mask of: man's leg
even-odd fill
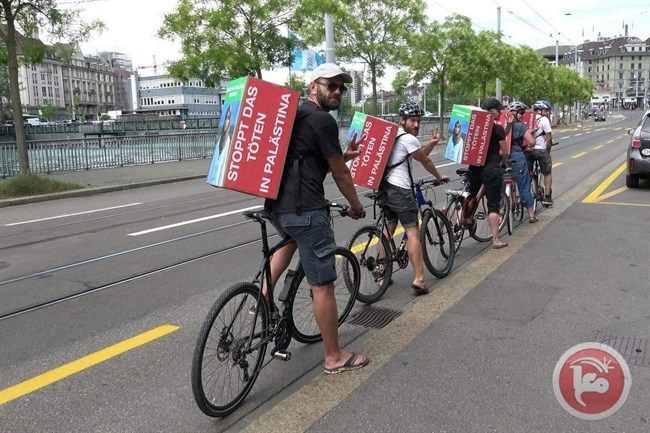
[[[321,286],[311,286],[314,299],[314,313],[316,321],[319,327],[323,338],[324,356],[324,368],[329,369],[341,366],[347,362],[351,355],[351,352],[342,351],[339,344],[338,333],[338,314],[335,296],[334,295],[334,283]],[[359,355],[353,365],[362,365],[366,360],[365,356]]]
[[[422,288],[426,288],[426,279],[424,271],[424,267],[422,251],[420,241],[419,227],[417,225],[405,228],[405,231],[407,235],[407,248],[409,259],[413,268],[414,276],[413,285]]]
[[[284,246],[275,252],[272,257],[270,262],[272,285],[275,286],[279,278],[289,265],[297,248],[297,244],[293,242]],[[267,293],[266,281],[262,282],[263,294],[266,298]]]

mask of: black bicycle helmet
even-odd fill
[[[424,112],[419,105],[413,101],[409,100],[404,102],[399,106],[398,111],[398,115],[401,117],[405,117],[418,116],[420,117],[424,115]]]
[[[484,101],[481,106],[482,109],[488,111],[493,109],[498,110],[504,109],[500,101],[494,98],[491,98]]]
[[[507,110],[510,111],[516,111],[525,110],[529,107],[527,105],[521,102],[517,101],[513,101],[507,106]]]

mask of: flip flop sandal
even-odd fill
[[[350,358],[341,366],[329,369],[325,367],[324,372],[326,374],[337,374],[342,372],[355,370],[360,369],[368,365],[370,361],[367,357],[361,364],[355,364],[356,359],[358,358],[358,354],[356,352],[352,352]]]
[[[537,223],[539,221],[537,217],[531,217],[533,218],[529,218],[529,223]]]

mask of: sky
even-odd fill
[[[628,26],[628,35],[638,37],[643,40],[650,38],[650,2],[646,0],[592,0],[584,2],[561,0],[545,0],[541,2],[530,0],[479,0],[471,2],[471,7],[466,6],[469,2],[455,2],[426,0],[428,17],[433,20],[443,21],[445,17],[456,13],[468,16],[472,20],[475,31],[488,30],[496,31],[498,26],[504,34],[504,41],[513,45],[527,45],[535,49],[557,45],[576,45],[588,40],[595,40],[600,36],[611,37],[625,34],[624,25]],[[155,35],[161,26],[165,14],[173,11],[179,0],[59,0],[62,7],[81,1],[84,10],[81,16],[84,21],[100,18],[108,28],[80,46],[86,55],[101,51],[117,51],[130,55],[134,67],[149,67],[178,59],[180,55],[179,43],[160,39]],[[288,71],[266,71],[264,79],[281,84],[287,80]],[[390,71],[384,81],[384,88],[389,89],[394,71]],[[344,65],[350,68],[360,69],[361,65]],[[497,12],[500,7],[500,21]]]

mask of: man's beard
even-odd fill
[[[406,122],[405,124],[404,122],[403,128],[406,132],[411,134],[415,136],[417,136],[419,132],[419,127],[415,127],[407,126]]]
[[[321,92],[320,87],[317,86],[317,100],[322,110],[328,111],[337,110],[340,105],[340,100],[336,99],[334,95],[331,95],[328,99],[328,97],[325,93]]]

